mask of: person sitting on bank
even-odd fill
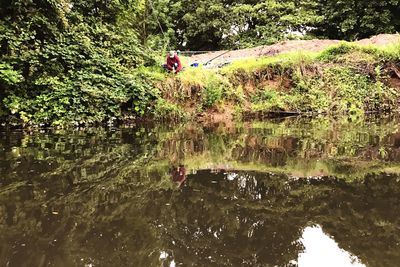
[[[166,67],[169,72],[178,73],[182,70],[182,65],[180,60],[178,56],[174,51],[170,51],[168,54]]]

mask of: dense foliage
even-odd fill
[[[205,0],[200,1],[192,0],[188,1],[172,0],[175,6],[182,8],[175,14],[177,15],[175,29],[178,45],[182,47],[185,45],[192,49],[215,49],[223,47],[229,48],[236,47],[244,47],[259,44],[273,43],[285,37],[290,37],[293,32],[302,32],[316,23],[321,19],[312,7],[308,0],[294,1],[283,1],[267,0],[261,1],[247,0],[243,1],[221,0],[215,0],[211,1]]]
[[[229,0],[170,0],[173,10],[170,14],[173,21],[177,45],[182,48],[197,49],[208,49],[240,47],[245,47],[260,44],[269,44],[279,40],[301,36],[351,40],[368,37],[380,33],[393,33],[400,30],[400,0],[366,1],[353,0],[349,1],[315,0],[291,0],[287,1],[267,0],[258,1],[250,0],[233,1]]]
[[[317,0],[317,14],[325,18],[315,25],[314,33],[318,36],[329,38],[352,40],[365,38],[378,33],[392,33],[400,31],[400,0],[367,1],[353,0],[341,1]]]
[[[97,1],[22,1],[2,1],[0,12],[2,19],[0,23],[1,62],[0,69],[1,111],[3,115],[8,112],[26,122],[41,123],[51,122],[56,123],[70,122],[77,123],[84,123],[98,121],[120,116],[124,105],[139,115],[144,113],[150,100],[154,97],[155,93],[145,86],[131,70],[150,61],[144,54],[135,30],[125,25],[131,23],[124,9],[137,4],[132,2],[121,4],[117,1],[108,1],[102,4]]]

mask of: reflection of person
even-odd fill
[[[319,174],[319,175],[317,176],[322,177],[328,176],[327,175],[323,169],[320,169]]]
[[[183,165],[179,165],[179,167],[173,167],[171,170],[172,181],[176,183],[177,183],[178,187],[182,186],[186,179],[186,170],[184,166]]]
[[[179,73],[182,69],[182,65],[178,55],[173,51],[170,51],[166,60],[167,62],[166,67],[169,72]]]

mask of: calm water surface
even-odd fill
[[[287,120],[206,126],[195,125],[101,128],[74,130],[10,131],[0,131],[0,266],[302,266],[400,266],[400,127],[398,118],[368,118],[360,120],[315,118],[296,118]]]

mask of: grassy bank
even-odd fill
[[[400,88],[400,44],[385,47],[363,46],[347,43],[342,43],[319,53],[300,52],[284,54],[269,57],[236,61],[225,67],[218,69],[194,68],[188,69],[175,77],[170,75],[157,75],[158,85],[161,94],[154,107],[155,118],[180,118],[196,116],[203,118],[211,118],[228,119],[232,117],[239,118],[243,116],[256,117],[270,116],[272,114],[311,114],[315,113],[338,114],[360,114],[368,112],[385,112],[397,110]]]
[[[167,74],[157,65],[145,67],[129,68],[116,64],[110,64],[107,58],[100,57],[101,51],[97,54],[95,65],[85,65],[84,70],[73,65],[68,73],[68,78],[48,72],[41,72],[37,79],[27,79],[11,65],[0,63],[0,120],[2,124],[43,125],[89,125],[101,122],[125,121],[134,119],[169,120],[228,121],[245,117],[254,118],[292,114],[360,114],[371,112],[387,112],[397,110],[400,88],[400,44],[384,47],[362,46],[344,42],[319,53],[301,52],[282,54],[274,56],[236,61],[222,68],[208,69],[202,66],[195,68],[188,67],[177,75]],[[183,58],[184,65],[189,66],[190,58]],[[101,68],[103,74],[97,74]],[[159,58],[160,63],[165,58]]]

